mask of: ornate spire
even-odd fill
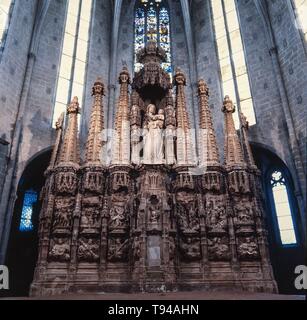
[[[52,169],[55,165],[58,159],[59,152],[61,141],[62,136],[63,128],[65,114],[66,113],[62,112],[55,125],[56,125],[56,139],[55,144],[53,149],[51,158],[50,163],[48,167],[48,170]]]
[[[130,160],[130,134],[129,111],[129,94],[128,87],[130,83],[130,76],[127,67],[124,66],[119,76],[120,92],[117,111],[115,121],[115,131],[114,150],[114,154],[112,163],[129,164]]]
[[[199,122],[200,130],[200,135],[199,142],[200,146],[199,150],[200,154],[200,165],[215,165],[219,163],[219,155],[213,123],[208,101],[209,97],[209,89],[205,81],[202,78],[198,83],[198,90],[199,106],[200,118]]]
[[[248,164],[251,168],[257,168],[255,163],[250,145],[248,138],[248,134],[249,124],[247,120],[247,119],[241,111],[239,114],[240,115],[240,119],[242,136],[243,148],[245,155],[246,160]]]
[[[182,165],[195,164],[195,158],[193,152],[192,140],[191,135],[189,118],[186,106],[186,102],[184,86],[186,85],[186,78],[183,72],[178,68],[175,75],[174,80],[175,84],[177,88],[176,97],[177,121],[177,164]]]
[[[239,138],[236,131],[232,114],[235,112],[235,107],[233,103],[230,99],[229,96],[225,96],[222,110],[225,115],[225,145],[224,149],[225,159],[225,163],[227,166],[238,165],[244,165],[244,160],[240,143]]]
[[[86,163],[101,163],[101,149],[103,145],[103,139],[102,135],[104,128],[104,121],[103,98],[104,94],[105,96],[104,85],[100,77],[99,77],[94,84],[92,91],[92,96],[94,97],[94,101],[91,114],[89,130],[88,137],[86,145]]]
[[[71,103],[67,107],[68,124],[65,133],[61,153],[59,162],[60,164],[71,163],[79,164],[80,160],[80,153],[78,137],[78,115],[80,111],[79,105],[77,97],[74,97]]]

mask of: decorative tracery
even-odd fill
[[[135,43],[134,47],[135,49],[135,72],[139,71],[143,64],[137,62],[136,57],[137,52],[146,45],[147,41],[150,39],[156,40],[159,45],[164,49],[167,55],[167,61],[161,65],[166,72],[172,74],[171,59],[170,30],[170,23],[169,12],[167,7],[165,1],[159,0],[149,1],[151,0],[140,0],[135,12]]]
[[[274,171],[271,175],[271,182],[270,180],[272,191],[275,211],[279,232],[280,238],[282,245],[292,245],[297,243],[292,214],[289,200],[286,180],[281,171]]]

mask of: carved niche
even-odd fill
[[[161,213],[162,208],[161,201],[154,195],[152,195],[149,200],[148,211],[148,223],[152,226],[156,226],[160,223]]]
[[[103,192],[104,183],[105,181],[103,168],[95,166],[90,166],[92,167],[85,167],[82,181],[83,189],[90,192],[100,194]]]
[[[56,193],[61,194],[65,193],[70,194],[75,194],[78,186],[78,181],[76,171],[76,169],[72,167],[59,167],[56,169],[55,178],[55,189]]]
[[[100,213],[102,209],[102,199],[99,197],[94,196],[96,197],[86,197],[82,199],[82,211],[80,225],[81,233],[97,233],[99,232],[100,224]]]

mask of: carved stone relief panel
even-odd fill
[[[51,241],[50,249],[49,254],[49,260],[54,261],[62,262],[66,262],[70,260],[70,239],[66,238],[53,238]]]
[[[53,233],[61,233],[70,230],[72,225],[72,215],[74,210],[74,206],[75,202],[74,198],[57,197],[55,200],[54,212],[53,223]]]
[[[185,260],[189,261],[194,260],[199,260],[201,257],[200,242],[200,238],[184,237],[180,239],[180,250],[182,259]]]
[[[127,261],[128,257],[129,247],[129,240],[127,239],[122,238],[118,237],[119,238],[110,238],[108,244],[108,260],[111,261]]]
[[[245,237],[239,237],[237,240],[237,245],[238,255],[240,259],[245,260],[253,260],[258,258],[259,256],[259,249],[256,240],[254,236],[247,236]]]
[[[209,259],[212,260],[229,260],[230,258],[230,253],[229,242],[228,237],[217,237],[217,236],[212,238],[208,238],[208,247]]]
[[[95,239],[91,238],[81,237],[79,240],[77,254],[78,260],[82,261],[91,262],[95,262],[99,260],[99,239]]]
[[[209,233],[223,233],[227,232],[227,215],[225,201],[225,196],[210,195],[206,197],[206,223]]]
[[[185,191],[181,191],[176,194],[176,208],[177,222],[179,229],[182,233],[197,233],[199,230],[199,220],[197,206],[197,202],[194,193]]]

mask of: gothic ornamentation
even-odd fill
[[[59,119],[56,136],[56,144],[50,165],[46,173],[46,183],[42,197],[43,204],[40,216],[38,261],[32,288],[33,296],[50,292],[50,284],[63,292],[69,291],[122,290],[151,291],[200,288],[229,287],[228,274],[236,288],[258,291],[258,285],[272,292],[276,287],[272,273],[263,270],[270,270],[270,266],[261,203],[261,188],[248,145],[247,132],[248,127],[242,115],[243,147],[234,126],[233,113],[235,108],[229,97],[225,98],[223,106],[225,125],[224,165],[219,162],[219,153],[209,105],[209,89],[203,79],[198,82],[199,132],[196,149],[192,136],[189,109],[185,93],[186,75],[177,68],[172,85],[169,75],[160,67],[167,54],[150,39],[147,46],[138,53],[138,61],[145,66],[137,73],[132,81],[126,66],[120,71],[119,80],[120,91],[116,107],[115,134],[110,137],[112,148],[111,163],[107,162],[103,98],[106,89],[101,79],[97,79],[92,89],[93,103],[86,144],[84,162],[80,161],[79,150],[78,121],[79,105],[76,97],[67,108],[67,124],[63,135],[63,117]],[[247,264],[251,268],[248,279],[241,280],[241,275],[246,273]]]

